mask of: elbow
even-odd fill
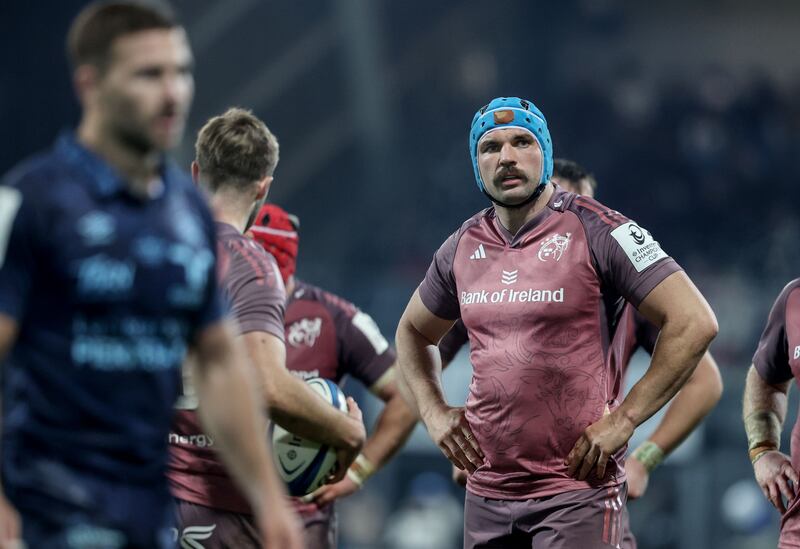
[[[705,351],[713,340],[718,335],[719,327],[715,314],[708,307],[706,310],[693,316],[686,326],[687,332],[700,349]]]

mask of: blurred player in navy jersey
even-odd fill
[[[188,349],[195,351],[194,374],[197,393],[204,402],[204,426],[215,438],[273,546],[285,546],[295,534],[283,518],[264,511],[280,502],[282,492],[262,439],[265,423],[250,371],[225,322],[216,280],[216,240],[212,216],[189,178],[163,156],[180,141],[193,93],[192,58],[185,32],[165,5],[123,1],[90,4],[77,16],[69,32],[68,49],[82,114],[77,132],[62,135],[53,148],[15,167],[0,184],[0,359],[4,359],[2,465],[3,497],[0,501],[0,544],[7,548],[20,534],[29,549],[70,548],[174,548],[173,507],[164,473],[167,459],[167,438],[181,384],[181,365]]]
[[[626,445],[635,428],[668,402],[691,374],[718,330],[713,312],[687,276],[650,234],[625,216],[589,198],[570,193],[552,183],[553,151],[545,116],[529,100],[499,96],[474,114],[469,135],[469,148],[476,184],[493,205],[468,219],[437,251],[425,278],[414,293],[397,327],[398,364],[430,435],[453,464],[469,472],[465,509],[464,548],[502,547],[597,548],[618,546],[621,541],[621,520],[626,494],[623,460]],[[612,383],[606,357],[623,302],[628,301],[662,329],[648,370],[621,402],[618,398],[619,383]],[[449,406],[442,391],[440,355],[435,346],[460,317],[464,322],[471,345],[472,379],[465,408]]]
[[[663,419],[648,440],[630,454],[625,461],[629,500],[643,496],[647,488],[650,474],[660,462],[686,438],[719,401],[722,393],[722,382],[718,367],[710,354],[706,352],[692,375],[670,404]],[[610,379],[617,383],[622,383],[632,356],[639,346],[651,355],[660,330],[648,321],[630,304],[626,304],[617,326],[609,355]],[[566,191],[593,198],[597,189],[596,179],[575,162],[564,159],[555,159],[552,180]],[[463,322],[459,320],[442,340],[439,345],[444,369],[463,346],[469,342]],[[622,547],[627,549],[636,548],[635,539],[630,529],[626,512],[623,517],[623,532]],[[468,473],[453,466],[453,479],[462,486],[466,486]]]
[[[283,281],[274,258],[255,242],[243,235],[268,194],[279,157],[278,141],[263,122],[248,111],[234,108],[208,121],[199,133],[196,144],[196,159],[192,166],[193,179],[208,194],[216,223],[221,268],[220,279],[238,327],[238,333],[259,376],[261,390],[274,421],[297,435],[329,445],[338,451],[340,465],[338,479],[342,478],[364,443],[365,433],[360,411],[352,398],[348,399],[349,414],[343,413],[322,399],[306,384],[289,373],[285,366],[284,315],[286,298]],[[216,452],[215,442],[204,435],[197,418],[204,402],[192,397],[191,380],[187,378],[170,441],[170,462],[168,472],[172,491],[177,500],[182,542],[199,541],[207,549],[260,547],[261,542],[253,523],[251,506],[229,477]],[[291,506],[285,499],[274,511],[282,513]],[[266,432],[258,438],[266,444]]]
[[[743,415],[748,441],[749,453],[756,479],[765,496],[781,514],[779,549],[800,548],[800,500],[797,496],[800,482],[800,422],[795,422],[791,434],[790,456],[780,451],[781,432],[786,418],[789,388],[792,380],[800,380],[800,278],[790,281],[778,296],[769,315],[747,376],[744,398]]]
[[[286,316],[284,320],[287,355],[286,364],[288,369],[301,378],[322,377],[341,384],[345,376],[357,379],[386,404],[376,423],[375,428],[357,459],[350,467],[344,480],[320,487],[306,502],[296,499],[295,506],[305,524],[307,542],[315,549],[334,549],[337,545],[337,522],[334,506],[335,500],[355,493],[371,475],[385,465],[405,442],[416,424],[417,418],[400,395],[395,377],[395,353],[371,317],[346,300],[295,277],[299,239],[297,218],[277,206],[269,204],[261,209],[249,234],[275,257],[287,290]]]

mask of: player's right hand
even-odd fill
[[[458,468],[472,473],[483,464],[484,455],[478,444],[472,431],[466,420],[463,407],[453,407],[445,406],[427,415],[424,421],[430,436],[439,447],[447,458]]]
[[[278,548],[295,549],[305,549],[306,545],[302,526],[294,511],[286,506],[285,502],[280,502],[280,504],[271,506],[267,509],[261,511],[258,523],[262,534],[262,549],[274,549]]]
[[[786,509],[781,496],[790,503],[795,499],[799,479],[798,474],[792,467],[791,460],[787,455],[776,450],[766,452],[755,461],[754,466],[755,477],[766,498],[784,515]]]
[[[359,454],[366,438],[366,430],[363,420],[363,415],[355,400],[351,397],[347,397],[348,414],[358,425],[360,429],[360,444],[357,446],[338,448],[337,453],[337,465],[334,471],[328,480],[328,483],[335,483],[341,481],[345,476],[349,467],[355,460]]]
[[[21,532],[21,520],[17,511],[5,497],[1,492],[0,494],[0,549],[13,549],[19,546],[19,540]]]
[[[459,469],[454,465],[452,467],[452,478],[453,482],[462,487],[466,487],[468,478],[468,475],[466,471]]]

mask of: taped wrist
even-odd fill
[[[351,465],[347,472],[347,476],[349,479],[361,488],[366,481],[375,471],[375,467],[363,454],[359,454],[355,461]]]
[[[745,428],[748,439],[748,449],[751,450],[761,447],[768,447],[772,449],[778,449],[780,445],[780,438],[782,425],[777,415],[773,411],[765,410],[752,412],[745,420]]]
[[[655,443],[648,440],[635,449],[632,455],[636,459],[641,463],[650,474],[664,459],[665,455],[662,449]]]

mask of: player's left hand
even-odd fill
[[[357,492],[361,487],[353,481],[346,475],[341,481],[331,484],[327,484],[322,486],[312,493],[309,499],[318,505],[323,506],[337,499],[349,496]]]
[[[649,480],[649,473],[643,464],[630,454],[626,459],[625,470],[627,475],[628,499],[631,500],[639,498],[643,496],[648,486]]]
[[[601,479],[605,476],[606,466],[610,457],[628,441],[634,432],[634,424],[626,417],[617,411],[610,413],[607,406],[602,418],[593,424],[588,426],[572,448],[565,461],[568,468],[568,474],[584,481],[596,464],[596,476]]]

